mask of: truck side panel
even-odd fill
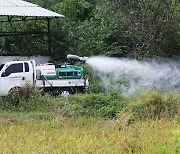
[[[45,81],[41,80],[37,80],[36,82],[36,86],[40,88],[45,87],[53,87],[51,86],[56,87],[81,87],[86,85],[87,84],[88,87],[88,83],[86,83],[85,84],[85,79],[60,79],[58,80],[49,80],[47,81],[43,80]]]

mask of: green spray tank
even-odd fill
[[[77,62],[82,62],[82,63],[86,62],[87,58],[88,57],[81,57],[74,55],[68,54],[70,55],[67,55],[68,62],[66,63],[68,64],[62,65],[45,64],[41,66],[39,66],[39,68],[45,72],[46,73],[42,74],[45,78],[49,80],[62,79],[79,79],[83,78],[83,68],[75,65],[73,65]],[[46,72],[44,71],[47,70]]]
[[[83,69],[84,68],[80,67],[73,65],[77,62],[80,62],[85,63],[88,58],[89,57],[80,57],[76,55],[69,54],[67,55],[68,63],[65,65],[56,66],[56,70],[57,76],[59,79],[79,79],[83,78]]]
[[[68,64],[66,65],[56,65],[56,77],[59,79],[79,79],[83,78],[83,69],[84,68],[73,65],[70,65]]]

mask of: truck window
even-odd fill
[[[24,65],[25,63],[25,72],[29,72],[29,67],[28,63],[25,62]]]
[[[13,73],[18,73],[23,72],[23,63],[16,63],[18,64],[13,64],[7,67],[7,69],[3,72],[2,77],[4,77],[8,76]]]
[[[5,64],[1,64],[0,67],[0,71],[1,71]]]
[[[36,70],[36,79],[39,80],[41,79],[41,71],[40,70]]]

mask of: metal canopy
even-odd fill
[[[43,8],[38,5],[27,2],[20,0],[0,0],[0,16],[11,16],[28,17],[64,17],[63,15],[59,14]]]
[[[48,36],[48,47],[49,55],[51,55],[51,34],[50,21],[52,18],[65,17],[62,15],[49,10],[43,8],[38,5],[34,4],[21,0],[0,0],[0,17],[4,17],[1,19],[0,18],[0,23],[3,22],[15,22],[22,21],[35,20],[39,20],[43,19],[47,20],[47,31],[39,31],[31,32],[33,31],[27,32],[22,32],[18,31],[14,32],[0,32],[0,36],[20,35],[32,35],[37,34],[35,35],[43,34],[41,35],[47,34]]]

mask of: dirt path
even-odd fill
[[[10,121],[8,119],[0,118],[0,124],[9,123]]]
[[[0,118],[0,124],[9,123],[13,123],[18,121],[15,120],[8,119],[2,118]]]

